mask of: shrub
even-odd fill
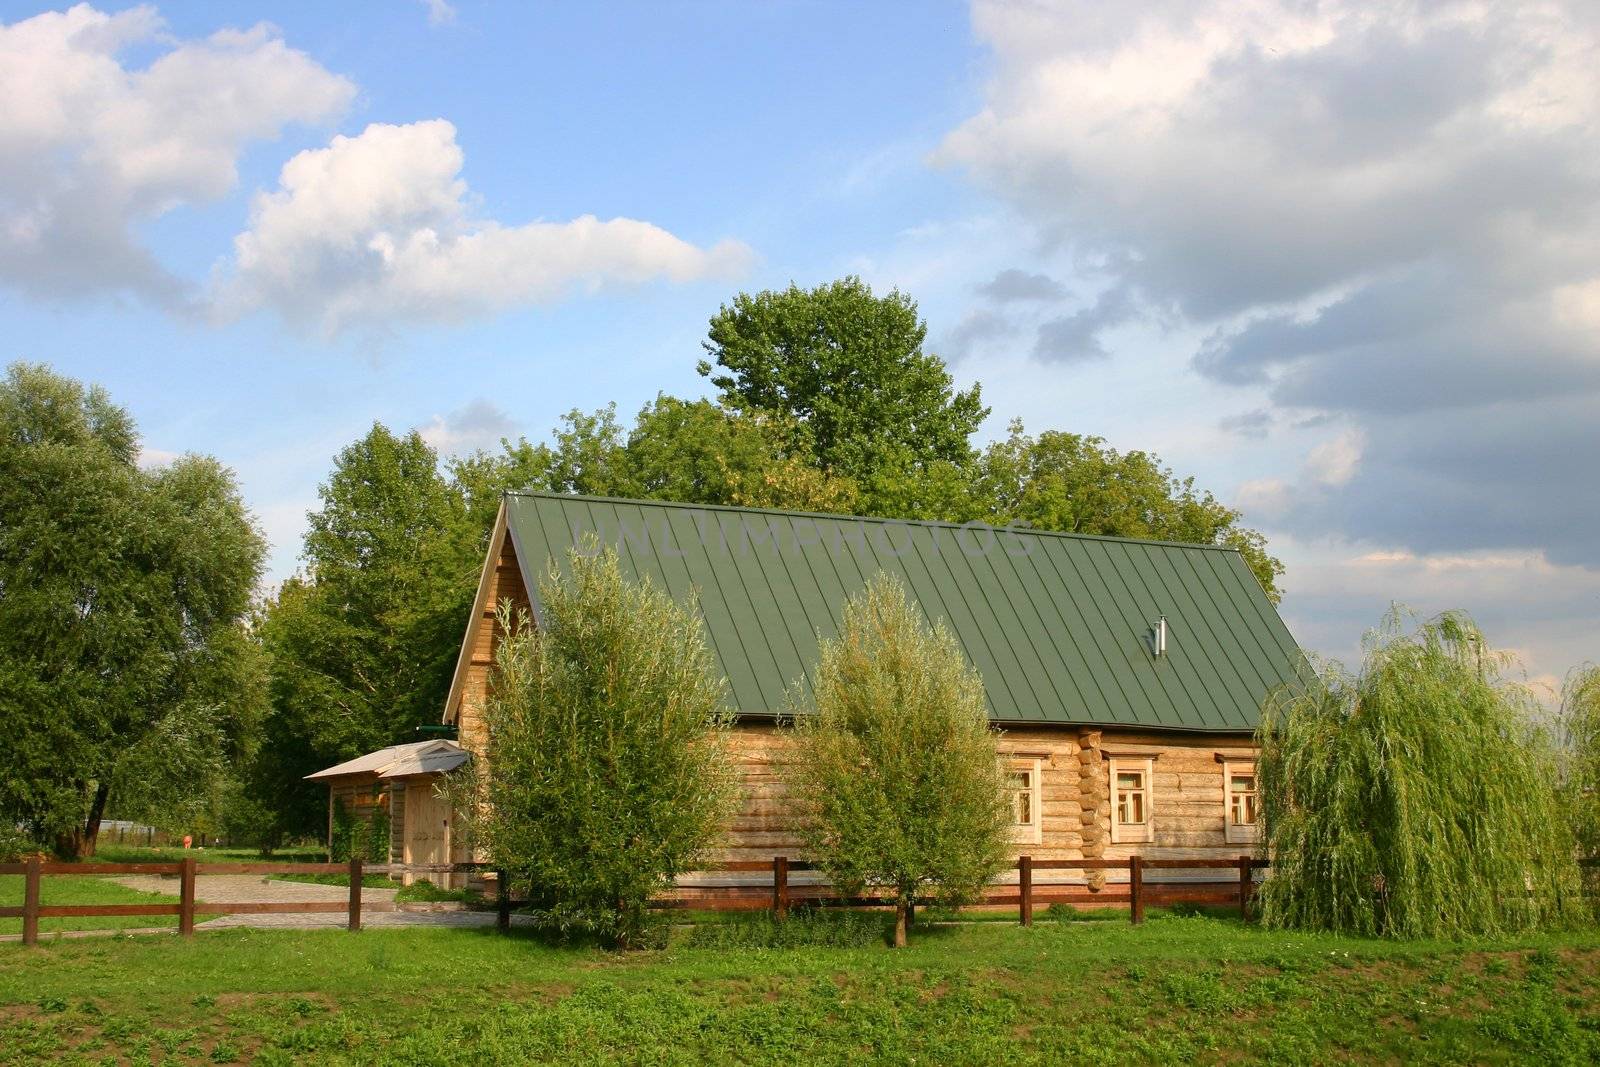
[[[922,895],[950,905],[973,899],[1004,864],[1010,816],[981,680],[943,623],[930,627],[897,580],[882,573],[846,603],[839,638],[823,641],[814,687],[814,713],[795,702],[795,758],[791,771],[793,794],[801,799],[807,845],[836,885],[853,894],[868,886],[888,889],[897,910],[894,944],[904,946],[909,907]]]
[[[1397,609],[1365,640],[1365,664],[1356,677],[1328,664],[1313,685],[1272,697],[1264,709],[1259,736],[1263,842],[1274,864],[1259,896],[1265,925],[1406,938],[1494,934],[1568,921],[1580,912],[1574,840],[1555,789],[1554,753],[1534,724],[1534,703],[1526,690],[1501,678],[1509,659],[1488,649],[1480,631],[1463,615],[1450,612],[1405,633],[1404,617]]]
[[[552,563],[540,584],[541,613],[537,629],[502,609],[501,622],[508,635],[498,651],[488,711],[488,770],[455,809],[470,813],[473,837],[496,866],[531,884],[541,920],[557,929],[586,929],[627,947],[646,930],[646,902],[699,860],[730,813],[734,782],[725,733],[731,721],[724,688],[693,605],[679,605],[649,581],[625,582],[614,551],[570,551],[568,576]]]

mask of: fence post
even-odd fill
[[[1143,865],[1142,857],[1134,854],[1129,861],[1129,875],[1131,918],[1132,924],[1141,924],[1144,919],[1144,910],[1142,869]]]
[[[193,935],[196,897],[196,860],[191,856],[181,860],[180,875],[180,897],[179,934],[186,937]]]
[[[1241,920],[1247,918],[1247,911],[1253,890],[1251,856],[1241,855],[1238,859],[1239,878],[1238,893],[1238,902]]]
[[[1020,905],[1020,916],[1021,926],[1030,927],[1033,923],[1032,888],[1032,865],[1031,856],[1023,855],[1018,860]]]
[[[510,930],[510,890],[508,872],[502,869],[497,871],[497,912],[496,927],[498,932],[505,933]]]
[[[38,940],[38,927],[40,899],[41,858],[36,854],[26,859],[23,925],[22,930],[22,944],[27,945],[36,945]]]
[[[780,855],[773,858],[773,904],[774,918],[778,921],[786,920],[789,900],[788,879],[788,857]]]
[[[361,930],[361,910],[363,871],[363,861],[359,853],[351,856],[349,863],[349,879],[348,928],[352,933]]]

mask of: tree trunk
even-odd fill
[[[80,845],[78,859],[86,859],[92,857],[96,849],[101,825],[109,795],[109,782],[103,779],[97,783]]]
[[[904,948],[907,944],[907,934],[909,905],[903,900],[896,902],[896,918],[893,942],[893,948]]]

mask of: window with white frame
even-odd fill
[[[1247,843],[1255,841],[1257,832],[1258,810],[1257,781],[1256,768],[1254,762],[1225,762],[1223,766],[1225,794],[1225,836],[1228,843]]]
[[[1109,760],[1109,772],[1112,806],[1112,843],[1148,842],[1152,839],[1153,795],[1154,788],[1153,759],[1114,759]]]
[[[1041,782],[1041,760],[1036,758],[1010,758],[1005,763],[1005,782],[1012,813],[1012,836],[1014,841],[1021,843],[1040,843],[1042,839]]]

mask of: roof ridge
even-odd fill
[[[979,527],[1013,533],[1080,540],[1228,552],[1243,555],[1237,546],[1114,535],[1100,535],[1013,525],[998,526],[978,520],[962,523],[937,520],[912,519],[736,505],[690,503],[688,502],[534,490],[505,490],[501,496],[574,501],[582,501],[727,512],[741,514],[780,515],[793,517],[906,525],[957,530]]]

